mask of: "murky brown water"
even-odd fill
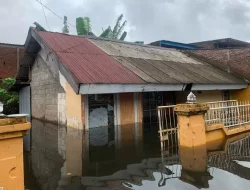
[[[199,147],[196,149],[188,149],[184,147],[175,147],[161,155],[160,148],[160,144],[157,139],[153,140],[137,145],[128,142],[126,146],[118,148],[113,141],[112,137],[100,139],[92,139],[89,150],[88,164],[85,165],[86,169],[85,176],[71,176],[66,174],[66,168],[70,167],[67,157],[63,151],[63,148],[59,150],[58,148],[61,143],[58,133],[58,126],[50,123],[46,123],[39,121],[33,121],[36,126],[38,136],[33,137],[33,144],[29,163],[27,159],[25,166],[26,188],[33,190],[78,190],[82,189],[91,190],[119,190],[132,189],[139,190],[143,189],[147,190],[158,189],[171,189],[175,190],[184,189],[190,190],[195,189],[218,189],[247,190],[250,186],[250,135],[246,134],[234,137],[220,145],[216,145],[214,149],[210,147],[210,151],[207,151],[206,147]],[[37,182],[29,169],[31,167]]]

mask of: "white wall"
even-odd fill
[[[31,113],[30,108],[30,86],[27,86],[23,88],[19,91],[19,113],[22,114],[28,114],[27,120],[30,122],[31,121],[30,118]],[[24,150],[26,151],[30,151],[31,145],[30,138],[31,140],[31,134],[30,129],[25,137],[24,135]]]

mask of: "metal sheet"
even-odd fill
[[[141,78],[148,83],[159,83],[159,82],[147,74],[142,70],[137,67],[131,63],[123,57],[112,57],[114,58],[124,66],[131,70],[132,71]]]
[[[142,70],[150,76],[156,80],[161,83],[180,83],[180,82],[171,77],[162,71],[158,68],[149,63],[143,59],[130,58],[126,58],[128,61],[138,68]]]
[[[30,123],[30,117],[31,113],[30,108],[30,86],[27,86],[23,88],[19,91],[19,113],[22,114],[26,114],[28,115],[27,119]],[[24,136],[24,150],[26,151],[30,151],[31,145],[31,136],[30,129],[27,134],[27,135]]]
[[[188,76],[185,72],[185,69],[184,72],[182,68],[182,70],[177,70],[170,66],[166,61],[151,60],[145,60],[148,62],[158,68],[163,72],[164,72],[172,78],[180,82],[181,83],[191,83],[200,82],[198,81],[193,79],[189,77]],[[172,63],[174,64],[173,61]]]
[[[83,37],[66,35],[65,34],[46,32],[38,32],[44,41],[51,47],[58,57],[61,63],[66,65],[70,72],[77,78],[80,83],[85,83],[89,84],[94,83],[144,83],[144,81],[130,70],[123,66],[89,41]]]

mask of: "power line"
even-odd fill
[[[64,20],[64,19],[53,11],[45,5],[39,1],[37,0],[36,0],[40,5],[41,3],[41,5],[52,13],[59,18],[59,19]],[[76,28],[76,26],[68,22],[67,22],[70,26],[71,24],[71,26]]]
[[[41,5],[45,19],[48,26],[49,30],[51,30],[46,16],[43,5],[41,4]],[[41,2],[42,4],[42,0],[40,0],[40,4]]]

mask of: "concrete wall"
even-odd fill
[[[240,90],[233,90],[231,91],[231,95],[233,100],[244,101],[250,101],[250,86],[249,84],[248,88]]]
[[[60,171],[66,156],[66,129],[65,106],[65,92],[60,83],[59,72],[52,74],[46,64],[46,63],[39,54],[33,65],[31,76],[31,91],[32,129],[32,142],[31,155],[32,169],[39,183],[44,190],[54,189],[57,187],[57,183],[60,178]]]
[[[65,172],[80,176],[83,174],[82,168],[83,166],[83,153],[85,150],[83,133],[84,125],[84,96],[76,94],[59,71],[56,64],[51,61],[49,62],[44,61],[44,57],[43,52],[40,52],[32,68],[31,92],[32,116],[32,147],[31,152],[32,158],[32,168],[36,178],[44,190],[56,189],[63,165]],[[50,67],[46,66],[50,63]]]

